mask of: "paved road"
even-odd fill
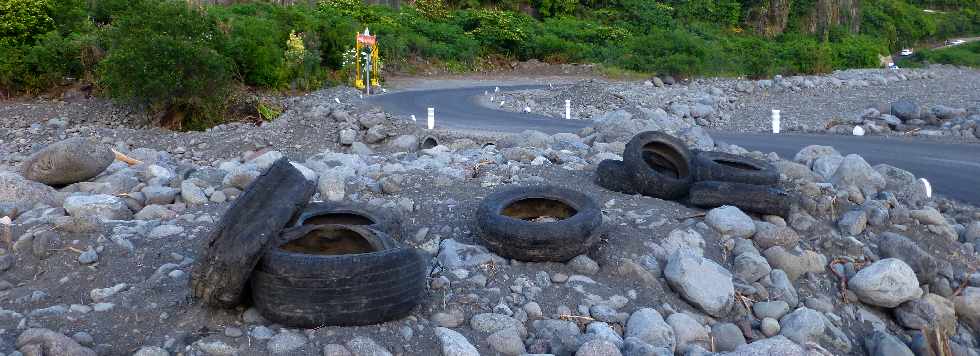
[[[952,144],[904,138],[877,136],[856,137],[850,136],[820,135],[711,132],[712,136],[717,140],[764,152],[776,152],[782,157],[792,157],[803,147],[813,144],[833,146],[843,154],[858,153],[871,164],[885,163],[910,171],[918,177],[925,177],[931,182],[935,192],[956,199],[980,205],[980,144]],[[591,124],[587,121],[555,119],[533,114],[507,112],[487,108],[477,104],[477,97],[494,87],[471,87],[467,88],[403,91],[374,96],[370,99],[390,112],[417,116],[421,125],[425,120],[427,107],[434,107],[438,127],[463,130],[480,130],[502,132],[519,132],[532,129],[548,133],[575,132]],[[517,90],[540,86],[513,86],[500,88],[504,90]]]

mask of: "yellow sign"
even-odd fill
[[[365,33],[356,35],[355,56],[355,68],[356,72],[354,85],[358,89],[365,89],[365,75],[372,87],[379,85],[378,78],[378,73],[379,53],[376,36],[372,36],[366,28]],[[364,47],[369,48],[370,56],[361,56]],[[362,72],[362,68],[366,66],[368,70]]]

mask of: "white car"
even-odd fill
[[[910,56],[913,54],[913,50],[910,48],[905,48],[907,49],[902,49],[900,53],[903,56]]]
[[[952,40],[950,43],[950,45],[954,46],[964,44],[965,42],[965,41],[961,39],[956,39],[958,40]]]

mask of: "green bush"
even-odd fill
[[[645,35],[635,37],[626,42],[622,51],[613,51],[610,55],[618,55],[620,58],[606,58],[613,63],[618,64],[627,69],[644,72],[653,72],[666,74],[686,76],[698,74],[704,71],[704,59],[707,53],[705,42],[700,38],[688,32],[681,30],[658,31]]]
[[[458,13],[458,23],[466,33],[476,39],[487,53],[496,53],[514,56],[518,55],[528,39],[535,33],[534,22],[528,15],[506,11],[482,9],[462,11]]]
[[[858,68],[879,67],[879,54],[883,54],[887,53],[887,49],[876,39],[861,35],[853,35],[842,38],[838,41],[831,44],[834,59],[833,66],[835,69]]]
[[[924,60],[933,63],[951,64],[956,65],[968,66],[976,68],[980,68],[980,41],[976,41],[957,46],[933,50],[923,50],[918,52],[916,56]]]
[[[179,113],[180,123],[171,123],[186,129],[198,129],[216,121],[221,111],[232,82],[233,62],[223,55],[226,39],[215,18],[178,0],[137,0],[115,20],[104,36],[108,46],[108,55],[99,65],[100,85],[106,94],[117,100],[147,105],[152,110],[166,110],[171,113]]]

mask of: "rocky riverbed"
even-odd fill
[[[645,109],[596,108],[597,124],[581,132],[550,135],[531,131],[503,138],[436,132],[438,146],[420,150],[419,143],[429,133],[365,105],[352,90],[330,89],[290,100],[282,117],[260,126],[236,123],[197,133],[181,133],[116,123],[99,110],[58,110],[83,104],[40,102],[3,104],[5,116],[0,132],[0,213],[0,233],[0,355],[436,355],[552,354],[557,355],[867,355],[930,354],[929,348],[946,347],[955,355],[978,355],[980,320],[980,279],[974,244],[980,243],[980,213],[975,207],[927,195],[924,186],[901,167],[871,166],[858,155],[843,156],[830,147],[810,146],[790,158],[715,143],[692,115],[677,115],[652,101]],[[189,272],[204,254],[207,233],[251,180],[284,155],[318,187],[313,199],[362,201],[390,210],[403,218],[403,242],[428,254],[432,264],[425,302],[407,318],[372,326],[293,329],[269,322],[247,304],[231,310],[205,309],[189,296]],[[786,216],[759,216],[729,206],[704,211],[675,202],[605,190],[592,183],[595,166],[603,159],[621,159],[626,142],[635,133],[652,127],[678,135],[692,148],[742,154],[768,161],[780,170],[780,186],[801,196],[799,207]],[[483,246],[473,224],[475,208],[486,195],[507,185],[556,184],[586,193],[602,206],[604,225],[600,241],[592,250],[565,263],[527,263],[499,258]],[[74,153],[71,162],[29,172],[23,168],[54,149]],[[745,95],[725,92],[715,96],[743,98],[711,101],[714,112],[736,111]],[[102,154],[109,147],[137,161],[127,163]],[[782,89],[787,96],[816,90],[803,84]],[[934,79],[915,79],[875,85],[911,85]],[[665,99],[663,105],[698,107]],[[967,106],[951,95],[944,103]]]
[[[480,99],[484,105],[510,111],[534,113],[561,119],[566,118],[565,101],[569,100],[571,119],[603,120],[611,112],[622,111],[647,117],[670,115],[673,121],[683,120],[711,129],[741,132],[766,132],[771,130],[771,110],[780,110],[782,131],[825,132],[834,124],[862,124],[861,116],[869,109],[878,110],[880,114],[891,114],[891,104],[900,101],[912,101],[918,111],[902,120],[901,129],[892,124],[891,134],[933,136],[946,136],[948,140],[976,142],[980,134],[975,131],[980,100],[980,70],[947,66],[932,66],[922,69],[880,70],[876,69],[845,70],[824,76],[797,76],[755,80],[714,78],[680,81],[667,77],[638,82],[615,82],[592,79],[534,89],[511,92],[489,93]],[[874,126],[865,127],[867,132],[881,134],[887,124],[880,122]],[[828,132],[852,134],[843,126]]]

